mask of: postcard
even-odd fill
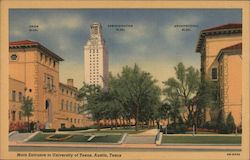
[[[15,159],[128,159],[231,159],[244,160],[249,158],[249,14],[249,1],[202,1],[115,1],[66,1],[62,0],[46,1],[36,0],[32,1],[26,0],[14,1],[1,1],[1,133],[0,159]]]

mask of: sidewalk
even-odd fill
[[[166,148],[165,149],[202,149],[217,149],[221,150],[222,149],[227,150],[225,149],[234,150],[241,150],[241,146],[237,146],[217,145],[212,146],[192,145],[165,145],[147,144],[123,144],[119,145],[105,144],[89,144],[71,143],[28,143],[15,143],[11,142],[10,141],[9,146],[20,146],[39,147],[58,147],[73,148],[77,147],[82,148],[122,148],[143,148],[141,149],[150,148],[155,149],[157,148],[162,149]]]
[[[151,129],[137,134],[135,135],[144,136],[156,136],[158,132],[158,129]]]

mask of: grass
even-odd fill
[[[96,142],[99,143],[97,142],[101,143],[99,142],[106,143],[114,143],[118,142],[121,138],[121,135],[107,135],[105,136],[99,136],[95,137],[90,141],[92,142]]]
[[[163,145],[164,143],[167,144],[241,144],[241,136],[168,136],[164,135],[162,141]]]
[[[29,140],[29,142],[77,142],[92,143],[116,143],[121,139],[122,135],[100,135],[94,138],[89,142],[88,141],[88,140],[90,137],[90,135],[72,135],[70,138],[58,141],[59,140],[49,140],[45,138],[52,135],[54,136],[52,137],[58,138],[62,138],[69,135],[70,134],[48,134],[40,133],[38,134]]]

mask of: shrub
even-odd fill
[[[74,128],[59,128],[58,131],[72,131],[85,130],[90,129],[90,127],[76,127]]]
[[[216,123],[213,121],[208,121],[210,122],[205,122],[203,126],[201,127],[204,128],[205,128],[209,130],[215,130],[216,128]]]
[[[56,132],[56,129],[41,129],[42,132]]]
[[[181,123],[173,124],[174,123],[170,124],[167,126],[167,134],[180,134],[185,133],[186,127],[184,124],[179,124]],[[161,129],[164,134],[165,134],[165,130],[166,132],[165,128],[163,128]]]
[[[230,112],[227,117],[226,122],[227,128],[228,126],[228,131],[229,133],[233,133],[235,131],[236,127],[235,122],[234,124],[234,119],[231,113],[232,112]]]
[[[229,130],[228,126],[225,124],[224,123],[218,131],[218,133],[225,134],[231,133],[229,131]]]

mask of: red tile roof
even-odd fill
[[[28,40],[23,40],[21,41],[10,42],[9,44],[10,46],[17,45],[38,45],[39,43],[34,41]]]
[[[201,31],[199,37],[196,47],[196,52],[201,52],[201,48],[204,42],[204,39],[207,37],[205,36],[214,35],[218,35],[223,34],[221,35],[230,34],[241,34],[242,30],[242,24],[234,23],[230,23],[228,24],[222,25],[215,27],[206,29]]]
[[[29,40],[23,40],[19,41],[9,42],[9,48],[16,49],[14,48],[27,47],[36,47],[42,50],[46,53],[55,58],[59,61],[63,61],[63,59],[59,56],[53,52],[48,49],[38,42]]]
[[[242,24],[232,23],[228,23],[230,24],[227,24],[215,27],[206,29],[204,30],[202,30],[202,32],[213,31],[222,30],[229,29],[233,29],[242,28]]]
[[[233,50],[242,49],[242,43],[238,43],[238,44],[233,45],[222,49],[222,51]]]
[[[235,44],[224,48],[220,50],[220,51],[216,58],[219,62],[222,56],[223,58],[223,54],[224,55],[229,53],[230,54],[234,53],[232,54],[241,54],[242,44],[243,43],[237,43],[239,44]],[[236,51],[238,50],[241,52]]]

